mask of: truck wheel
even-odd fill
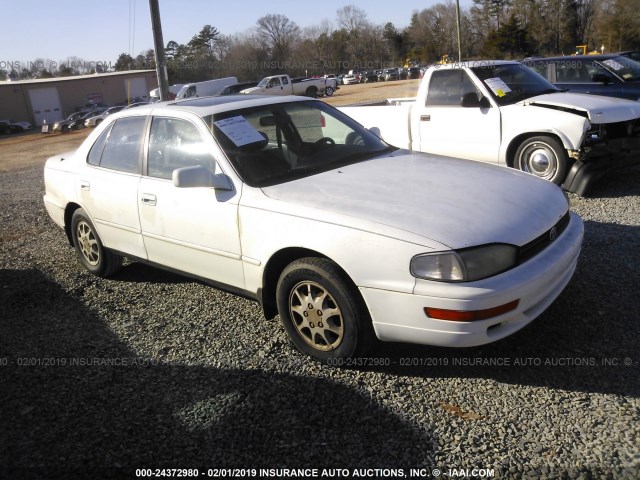
[[[546,136],[535,136],[527,139],[519,146],[516,152],[513,166],[518,169],[555,183],[561,185],[564,180],[568,163],[566,153],[563,147],[559,141],[552,137]]]
[[[317,98],[317,89],[314,87],[308,87],[305,94],[307,97],[316,98]]]
[[[325,91],[325,95],[328,97],[332,96],[334,93],[334,88],[330,86],[328,86]]]
[[[336,264],[328,259],[309,257],[294,261],[283,270],[277,285],[277,304],[282,323],[290,338],[297,349],[317,360],[328,361],[335,359],[347,359],[364,353],[374,344],[375,336],[368,312],[357,290],[350,284]]]

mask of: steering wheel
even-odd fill
[[[314,143],[316,144],[320,144],[322,143],[330,145],[335,145],[335,140],[329,137],[323,137],[321,138]]]

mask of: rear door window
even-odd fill
[[[137,117],[122,118],[117,120],[110,130],[105,142],[100,159],[99,166],[105,168],[130,173],[140,173],[142,140],[144,136],[146,117],[136,116]],[[95,165],[97,150],[92,157],[93,147],[89,157],[89,162]],[[94,145],[94,148],[99,148],[99,143],[103,137],[101,135]]]

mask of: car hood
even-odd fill
[[[610,123],[626,121],[633,119],[640,118],[640,103],[629,100],[596,95],[565,92],[560,92],[556,93],[541,95],[527,99],[523,104],[547,108],[551,108],[571,112],[584,116],[586,115],[592,123]]]
[[[278,185],[262,188],[267,197],[297,206],[297,215],[306,211],[298,206],[307,206],[310,217],[357,228],[370,229],[358,220],[394,228],[398,238],[403,238],[402,231],[433,240],[454,249],[497,242],[522,246],[551,228],[568,211],[568,203],[560,188],[551,183],[512,169],[464,160],[400,151],[392,154]]]
[[[263,87],[259,87],[255,86],[257,87],[253,87],[242,90],[238,93],[243,94],[251,94],[255,92],[259,92],[264,90]]]

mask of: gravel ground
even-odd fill
[[[110,280],[96,279],[81,268],[61,231],[50,221],[42,205],[42,170],[25,157],[25,168],[0,173],[0,478],[136,478],[136,468],[199,468],[203,476],[230,476],[230,472],[205,469],[275,469],[309,468],[348,469],[342,476],[428,478],[433,469],[442,470],[442,478],[489,478],[486,469],[493,469],[494,478],[640,479],[639,301],[640,275],[640,168],[619,172],[600,183],[587,198],[571,197],[573,209],[585,219],[586,231],[583,251],[575,276],[561,297],[529,327],[505,340],[479,348],[459,350],[395,344],[382,344],[369,365],[333,368],[313,362],[294,351],[278,321],[263,321],[258,305],[173,274],[132,263]],[[284,477],[286,471],[267,472]]]

